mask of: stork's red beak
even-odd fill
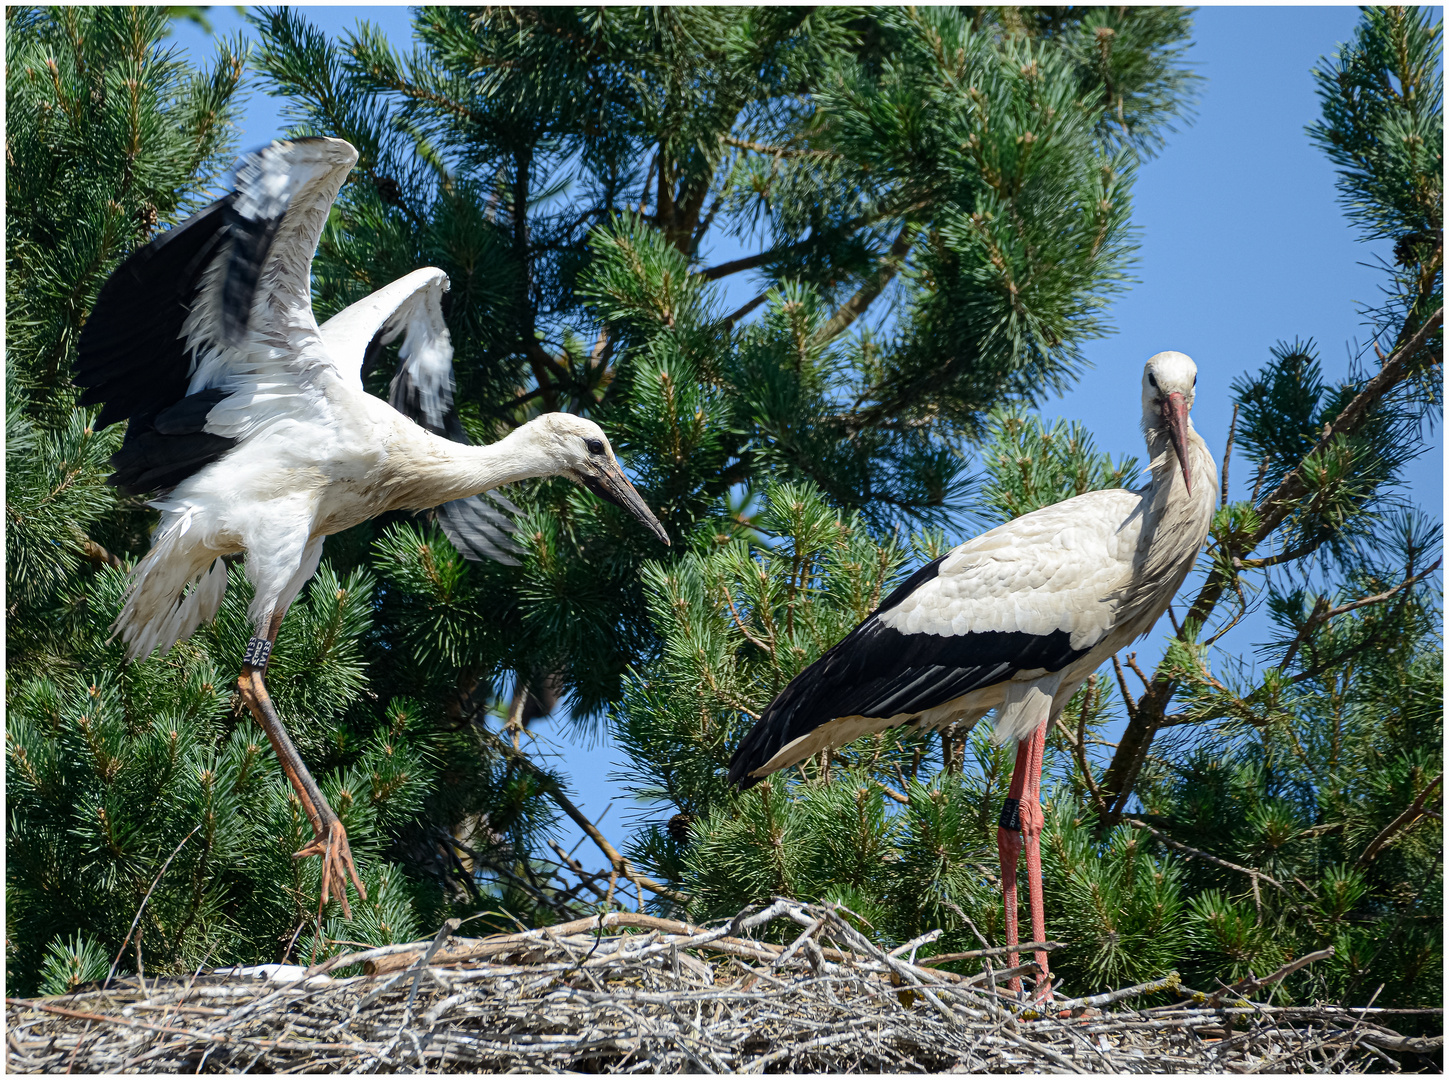
[[[1168,429],[1172,443],[1181,467],[1187,492],[1191,493],[1191,477],[1187,448],[1188,408],[1182,394],[1178,392],[1171,392],[1162,404],[1162,414]]]

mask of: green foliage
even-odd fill
[[[98,575],[83,600],[93,613],[93,633],[71,671],[35,675],[12,684],[7,720],[8,916],[12,927],[11,979],[23,987],[34,977],[41,944],[77,929],[117,948],[147,891],[155,884],[141,923],[147,961],[154,971],[193,968],[208,957],[272,960],[294,926],[307,922],[320,885],[320,862],[290,858],[311,836],[311,828],[260,730],[233,707],[228,691],[238,660],[231,643],[248,635],[244,603],[228,603],[212,628],[163,656],[123,667],[118,646],[105,641],[105,628],[120,608],[125,579],[109,568]],[[339,677],[372,628],[366,612],[374,584],[358,572],[341,584],[324,566],[303,603],[294,606],[281,640],[297,641],[302,658],[318,640],[329,646],[310,667],[270,671],[277,702],[346,827],[358,861],[380,868],[390,831],[416,816],[436,778],[430,735],[391,727],[341,722],[343,706],[356,709],[357,690]],[[339,618],[335,606],[347,595],[363,597],[362,612]],[[245,593],[237,571],[230,591]],[[375,906],[396,899],[380,893]]]
[[[1353,39],[1314,71],[1323,110],[1322,120],[1308,128],[1308,133],[1338,168],[1338,186],[1343,206],[1365,238],[1392,240],[1394,261],[1385,300],[1375,312],[1376,335],[1399,323],[1398,333],[1388,332],[1396,347],[1417,331],[1443,302],[1443,127],[1442,20],[1435,22],[1432,8],[1366,7]],[[1411,386],[1429,402],[1442,408],[1442,327],[1432,331],[1427,348],[1410,361]]]
[[[1083,89],[1100,94],[1105,107],[1097,125],[1100,137],[1119,140],[1147,153],[1160,148],[1175,119],[1189,115],[1188,105],[1199,78],[1183,67],[1191,25],[1191,9],[1166,6],[1149,8],[1095,7],[1077,22],[1069,8],[1017,9],[1029,19],[1035,19],[1040,34],[1067,36],[1067,48],[1075,63]],[[1015,13],[1006,8],[999,17],[1009,20]]]
[[[75,409],[69,373],[81,327],[102,283],[123,257],[155,231],[199,206],[204,179],[220,168],[231,148],[233,99],[243,73],[237,44],[222,43],[210,71],[195,69],[158,44],[170,23],[161,9],[92,7],[7,8],[6,333],[7,476],[6,531],[7,641],[10,666],[45,666],[64,654],[50,597],[82,560],[107,561],[105,546],[144,541],[144,521],[131,500],[119,501],[103,484],[108,456],[119,447],[120,430],[92,431],[93,412]]]
[[[1087,429],[1082,423],[1059,420],[1048,429],[1039,418],[1027,416],[1018,410],[993,410],[988,419],[989,452],[984,456],[985,476],[980,498],[991,521],[998,523],[1092,490],[1134,487],[1139,476],[1136,458],[1126,457],[1114,464],[1109,455],[1099,454]]]
[[[7,356],[41,412],[69,409],[68,374],[83,320],[111,269],[160,225],[173,223],[201,205],[198,181],[221,170],[231,150],[233,97],[244,72],[239,42],[220,44],[211,70],[197,70],[157,43],[169,31],[169,17],[163,8],[57,7],[7,10]]]
[[[70,992],[82,984],[103,980],[109,971],[110,960],[96,941],[77,933],[69,941],[58,937],[47,947],[40,983],[40,993],[47,995],[60,995]]]
[[[1371,236],[1398,240],[1407,235],[1420,234],[1412,243],[1432,243],[1432,234],[1442,227],[1442,156],[1443,146],[1441,53],[1442,31],[1430,10],[1400,7],[1366,7],[1353,40],[1313,73],[1323,102],[1323,119],[1308,128],[1308,133],[1340,171],[1339,188],[1348,213]]]
[[[1355,430],[1319,451],[1311,468],[1299,471],[1307,489],[1284,524],[1283,543],[1298,556],[1306,556],[1326,542],[1340,555],[1348,553],[1372,520],[1363,514],[1363,507],[1376,499],[1386,510],[1399,502],[1391,487],[1403,465],[1421,450],[1419,410],[1400,407],[1380,408]],[[1255,488],[1272,492],[1315,446],[1325,430],[1355,395],[1357,379],[1330,386],[1324,382],[1313,342],[1277,343],[1270,351],[1272,359],[1258,374],[1237,377],[1231,387],[1240,410],[1240,438],[1250,461],[1256,461]]]
[[[50,429],[40,426],[28,411],[29,400],[12,365],[6,372],[6,587],[12,614],[49,596],[80,564],[89,528],[113,508],[114,499],[103,483],[109,472],[108,458],[120,447],[120,434],[115,427],[99,433],[91,429],[91,412],[74,409],[62,426]],[[12,661],[42,652],[44,637],[31,634],[34,626],[7,622],[7,643]]]
[[[1316,72],[1324,118],[1308,131],[1337,167],[1344,207],[1365,238],[1392,240],[1394,264],[1383,264],[1383,302],[1364,312],[1378,351],[1337,382],[1324,377],[1311,339],[1277,343],[1261,370],[1235,380],[1236,445],[1251,470],[1251,498],[1218,511],[1206,555],[1211,570],[1177,639],[1171,643],[1100,784],[1118,816],[1133,793],[1153,826],[1209,856],[1184,863],[1192,947],[1183,975],[1200,983],[1269,970],[1290,958],[1332,946],[1336,955],[1278,983],[1272,993],[1284,999],[1376,1000],[1406,1007],[1435,1004],[1442,967],[1442,830],[1435,824],[1441,805],[1442,673],[1441,524],[1414,510],[1402,467],[1425,450],[1425,428],[1441,420],[1442,331],[1424,324],[1442,302],[1442,93],[1439,23],[1417,8],[1365,8],[1354,38]],[[1251,656],[1220,642],[1255,608],[1270,625]],[[1119,789],[1129,764],[1136,776],[1132,794]]]
[[[1178,964],[1186,951],[1188,929],[1183,918],[1182,862],[1170,856],[1153,857],[1143,834],[1121,825],[1099,840],[1091,823],[1070,818],[1071,807],[1059,804],[1050,811],[1041,841],[1051,932],[1074,945],[1054,965],[1070,985],[1103,988],[1129,985],[1158,977]]]

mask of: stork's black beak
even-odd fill
[[[595,495],[628,511],[666,545],[670,545],[669,537],[661,524],[623,473],[616,462],[598,465],[598,473],[594,475],[581,471],[578,475],[583,485]]]
[[[1162,404],[1162,414],[1182,470],[1187,491],[1191,493],[1191,477],[1187,446],[1188,410],[1183,395],[1177,391],[1169,394]]]

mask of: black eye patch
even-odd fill
[[[588,452],[593,455],[602,456],[604,452],[604,446],[601,440],[594,438],[585,439]]]
[[[1149,373],[1148,378],[1150,384],[1154,389],[1158,388],[1158,384],[1156,379],[1155,374]]]

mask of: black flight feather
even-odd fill
[[[105,283],[81,333],[74,373],[75,385],[84,388],[79,400],[84,406],[105,402],[95,425],[100,429],[144,411],[156,413],[186,396],[192,359],[182,335],[182,327],[190,312],[203,272],[229,236],[226,213],[234,194],[217,201],[129,256]]]
[[[187,396],[193,358],[182,333],[207,267],[224,252],[231,230],[228,215],[235,193],[218,200],[131,255],[107,280],[81,334],[75,369],[74,383],[84,388],[79,400],[83,404],[105,403],[96,423],[98,429],[122,420],[130,420],[123,446],[111,459],[114,472],[107,482],[131,494],[170,488],[226,454],[236,441],[203,431],[206,415],[225,395],[218,389]]]
[[[455,548],[467,558],[473,561],[493,560],[506,565],[519,565],[519,560],[513,556],[521,550],[511,535],[513,527],[505,512],[481,495],[442,504],[435,508],[436,521]]]
[[[224,260],[219,325],[210,329],[221,344],[235,344],[245,337],[262,271],[286,212],[286,199],[265,199],[263,211],[250,217],[237,210],[240,193],[234,190],[132,254],[107,280],[82,332],[73,381],[83,389],[80,404],[104,403],[96,427],[130,419],[126,440],[111,462],[115,471],[108,482],[132,494],[172,487],[226,454],[236,441],[204,431],[206,415],[226,394],[215,388],[187,396],[195,355],[183,336],[183,327],[196,303],[206,271],[217,259]],[[275,165],[265,150],[244,160],[242,168],[264,174]]]
[[[258,283],[272,243],[286,213],[250,219],[239,213],[232,205],[225,211],[231,240],[222,292],[222,332],[227,343],[238,343],[246,334]]]
[[[226,390],[214,388],[186,397],[154,414],[148,411],[131,417],[122,448],[111,457],[113,472],[106,482],[130,495],[172,487],[223,456],[236,444],[233,439],[203,431],[206,418],[211,409],[226,396]]]

